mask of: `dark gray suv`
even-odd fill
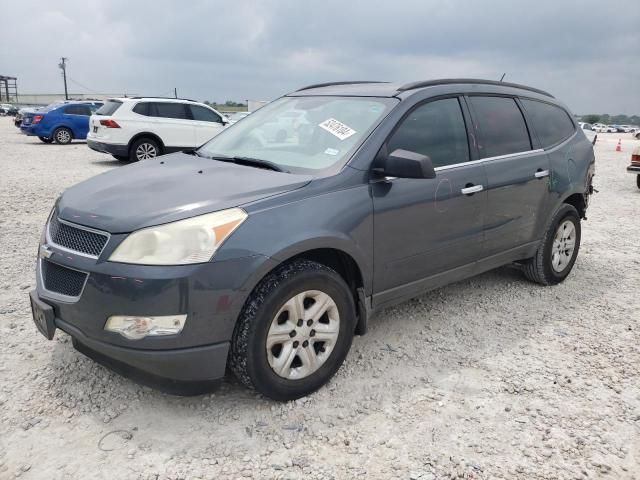
[[[309,86],[285,96],[252,113],[195,151],[173,154],[110,171],[69,188],[56,202],[42,236],[37,265],[37,289],[30,293],[35,325],[50,340],[58,327],[71,336],[76,349],[122,373],[171,392],[196,393],[216,386],[229,366],[242,383],[276,400],[296,399],[318,389],[338,370],[349,350],[354,334],[365,334],[371,313],[432,289],[510,263],[519,264],[528,278],[547,286],[567,278],[576,259],[594,171],[594,149],[565,106],[543,91],[519,85],[481,80],[455,79],[401,84],[378,82],[342,82]]]

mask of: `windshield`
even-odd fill
[[[391,98],[343,97],[318,96],[314,97],[284,97],[265,106],[228,128],[203,146],[198,152],[204,156],[247,157],[273,162],[284,170],[296,173],[318,173],[323,170],[341,167],[369,133],[397,101]]]

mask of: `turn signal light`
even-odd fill
[[[121,128],[118,123],[113,120],[109,119],[105,120],[100,120],[100,123],[101,125],[106,127],[107,128]]]
[[[32,123],[34,124],[41,123],[39,122],[43,119],[43,115],[35,115],[33,118]]]

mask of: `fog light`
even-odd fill
[[[127,338],[133,340],[137,340],[149,336],[160,336],[177,334],[181,332],[186,321],[187,315],[159,316],[110,316],[105,325],[105,330],[118,333]]]

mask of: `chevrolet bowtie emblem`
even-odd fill
[[[49,258],[51,257],[53,253],[49,248],[47,245],[41,245],[39,251],[41,259],[42,258]]]

